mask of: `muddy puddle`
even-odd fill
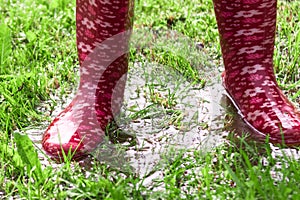
[[[216,68],[205,69],[206,85],[203,87],[198,84],[193,84],[174,69],[154,62],[136,62],[130,64],[123,105],[121,115],[115,120],[123,136],[135,141],[132,145],[128,140],[112,142],[108,136],[92,154],[99,162],[107,164],[112,167],[123,171],[127,170],[136,174],[141,177],[147,177],[142,184],[150,186],[154,179],[161,179],[163,175],[161,167],[166,157],[171,154],[175,154],[181,150],[188,152],[196,150],[201,150],[204,154],[211,151],[211,149],[227,141],[227,137],[230,131],[235,130],[243,131],[247,130],[246,126],[238,116],[228,118],[228,107],[232,107],[226,95],[221,83],[220,76],[222,69]],[[61,166],[49,160],[43,153],[41,149],[41,141],[43,132],[47,129],[48,122],[37,127],[28,127],[25,131],[29,136],[37,147],[42,164],[46,166],[51,165],[55,167]],[[51,115],[52,119],[56,116],[71,102],[73,95],[69,95],[63,102],[55,97],[59,105]],[[298,159],[300,154],[294,149],[286,149],[284,154],[293,156]],[[177,36],[168,34],[162,41],[171,39],[169,37],[175,38],[171,45],[175,45],[180,41]],[[273,152],[274,157],[283,155],[281,150],[274,147]],[[197,59],[197,52],[200,51],[196,49],[195,57],[189,59]],[[44,109],[48,106],[42,105],[40,109]],[[200,59],[207,59],[205,56]]]
[[[209,151],[209,149],[220,143],[227,134],[222,131],[223,127],[223,123],[224,109],[221,108],[219,101],[222,96],[222,90],[217,79],[211,86],[201,89],[185,80],[184,78],[174,71],[169,70],[167,74],[162,66],[150,64],[150,63],[143,67],[136,63],[134,69],[130,71],[125,96],[123,111],[124,116],[122,120],[117,121],[118,124],[126,134],[134,136],[136,140],[136,145],[128,148],[125,154],[134,170],[140,175],[144,175],[153,170],[157,164],[161,161],[162,154],[166,154],[171,151],[184,149],[189,150],[200,149],[204,151]],[[163,106],[155,104],[150,100],[151,93],[148,84],[155,86],[153,90],[162,98],[166,99],[174,95],[174,106],[171,108],[164,108]],[[131,116],[136,112],[129,108],[134,108],[145,111],[146,115],[134,120],[125,117]],[[147,77],[141,76],[143,68],[147,67]],[[137,86],[141,92],[139,96],[136,95]],[[100,153],[99,160],[102,157]],[[215,101],[210,100],[215,99]]]

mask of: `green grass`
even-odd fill
[[[57,105],[53,97],[65,98],[76,87],[78,79],[78,66],[75,39],[75,0],[24,0],[16,1],[0,0],[0,198],[14,197],[20,199],[163,199],[300,199],[300,166],[298,161],[290,156],[274,157],[269,144],[257,144],[247,142],[243,139],[216,147],[211,152],[175,150],[162,155],[164,161],[156,168],[164,175],[147,186],[143,185],[147,178],[140,178],[136,174],[113,168],[92,158],[89,166],[82,167],[79,163],[67,162],[58,167],[42,166],[30,141],[24,136],[15,134],[24,128],[50,121],[49,116]],[[166,47],[164,37],[159,37],[153,47],[143,40],[131,48],[131,61],[158,63],[167,70],[174,69],[198,88],[202,88],[210,80],[204,72],[222,64],[217,28],[211,0],[193,0],[189,1],[179,0],[136,0],[135,15],[135,29],[164,34],[173,30],[189,39],[185,46],[176,49],[170,41]],[[300,1],[279,1],[278,27],[274,60],[279,84],[296,103],[300,95],[299,90],[300,32],[299,19]],[[152,106],[144,108],[132,107],[132,120],[158,116],[157,107],[166,116],[167,124],[172,124],[179,128],[182,124],[183,114],[175,108],[178,96],[176,92],[163,90],[164,84],[148,81],[145,91],[139,91],[139,95],[145,95]],[[191,42],[202,45],[201,51],[191,50]],[[36,109],[44,102],[48,102],[44,109]]]

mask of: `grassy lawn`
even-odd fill
[[[75,0],[24,0],[16,1],[0,0],[0,188],[0,197],[4,199],[12,197],[19,199],[238,199],[300,199],[300,165],[297,159],[298,149],[281,151],[269,144],[258,144],[250,142],[243,137],[226,141],[206,152],[200,145],[196,148],[168,148],[167,152],[160,154],[160,162],[149,172],[143,176],[132,170],[125,170],[125,165],[114,167],[110,162],[102,162],[100,157],[96,155],[83,163],[68,162],[60,165],[46,165],[39,160],[40,150],[36,150],[26,135],[17,134],[31,127],[45,130],[45,124],[49,124],[57,108],[64,104],[77,86],[78,80],[78,65],[75,41]],[[135,0],[135,20],[133,40],[130,52],[130,69],[129,84],[135,89],[132,95],[141,96],[145,102],[144,107],[130,104],[130,98],[125,103],[124,119],[129,123],[138,121],[147,122],[151,121],[161,130],[167,130],[171,127],[184,133],[190,121],[186,119],[187,114],[180,107],[181,98],[187,93],[188,86],[194,91],[203,91],[212,81],[212,76],[218,78],[222,69],[221,55],[216,24],[213,9],[212,0],[142,0]],[[299,66],[300,56],[300,2],[279,0],[276,46],[274,59],[277,78],[279,84],[293,102],[298,106],[300,95],[300,70]],[[143,132],[142,138],[146,138],[148,134],[156,138],[159,144],[172,142],[162,136],[153,134],[152,128],[149,132]],[[118,153],[126,152],[126,147],[121,143],[113,146]],[[205,123],[200,123],[196,126],[208,131],[210,125]],[[135,134],[141,134],[137,127]],[[135,82],[140,74],[142,78]],[[224,126],[230,122],[224,121]]]

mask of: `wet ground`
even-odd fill
[[[163,70],[164,66],[156,64],[135,63],[128,74],[128,78],[121,116],[116,122],[122,133],[131,137],[136,141],[134,146],[130,146],[128,142],[121,143],[121,146],[129,146],[120,151],[120,144],[113,144],[108,138],[102,143],[94,154],[100,161],[116,167],[124,168],[124,164],[130,165],[137,174],[144,175],[151,171],[161,160],[162,154],[181,149],[191,150],[200,149],[204,151],[208,151],[215,146],[222,143],[228,133],[223,130],[225,117],[225,110],[221,105],[225,97],[223,88],[220,83],[218,76],[204,87],[202,90],[196,85],[190,83],[178,73],[172,69],[168,69],[168,73]],[[43,132],[47,126],[46,124],[36,129],[29,129],[26,132],[39,148]],[[173,105],[167,108],[152,101],[150,96],[154,94],[149,91],[155,90],[155,94],[159,94],[162,100],[167,99],[172,97]],[[58,107],[52,114],[53,119],[71,100],[71,95],[64,105]],[[146,68],[147,73],[143,73]]]

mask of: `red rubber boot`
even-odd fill
[[[276,27],[276,12],[277,0],[214,0],[214,5],[218,26],[225,70],[223,74],[223,84],[230,98],[239,112],[243,119],[251,128],[259,138],[266,138],[268,135],[271,143],[280,144],[284,143],[289,146],[300,145],[300,114],[282,93],[277,84],[273,69],[273,62],[274,42]]]
[[[67,154],[69,151],[74,154],[73,159],[78,160],[82,158],[95,149],[98,144],[103,140],[106,126],[112,121],[114,116],[118,114],[122,103],[126,78],[126,74],[128,67],[128,42],[131,32],[133,12],[133,0],[97,1],[77,0],[76,16],[77,36],[77,44],[80,67],[80,82],[78,91],[74,98],[68,107],[55,118],[44,134],[42,142],[43,148],[53,159],[58,160],[62,159],[63,152]]]

